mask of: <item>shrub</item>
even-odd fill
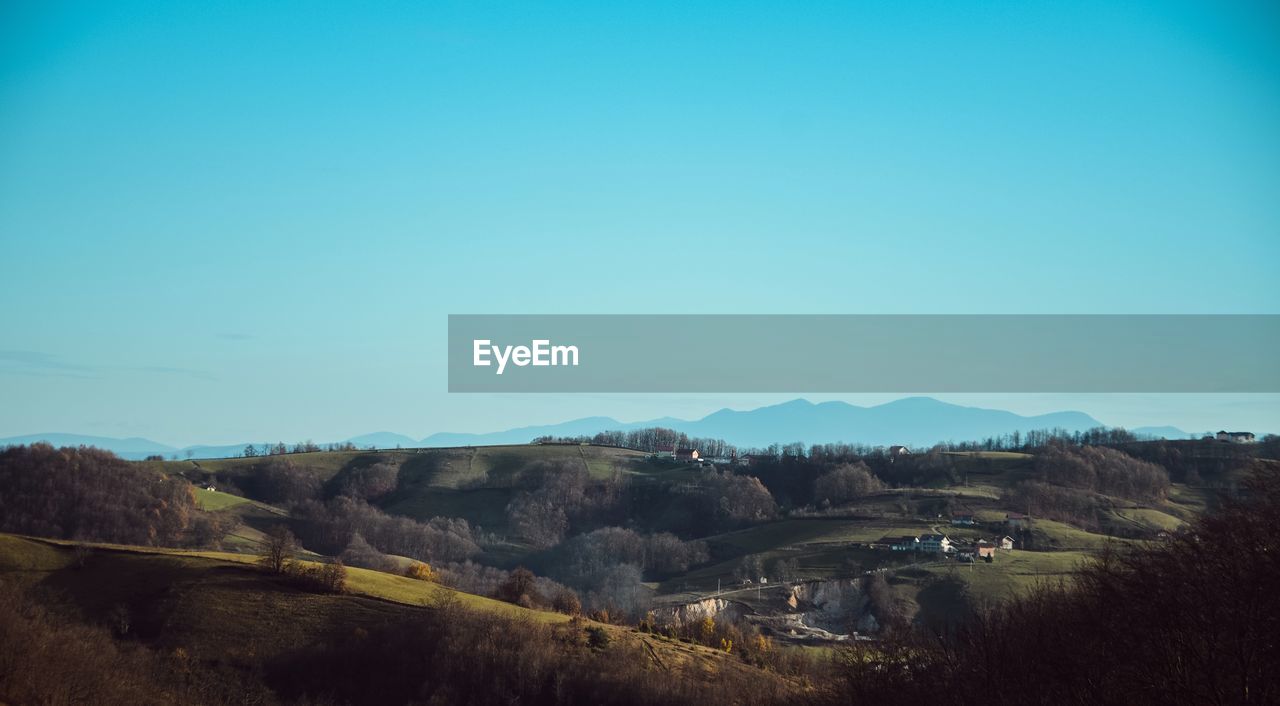
[[[340,594],[346,593],[347,570],[340,560],[317,566],[295,562],[288,565],[286,573],[300,589],[314,592]]]
[[[404,573],[405,576],[416,580],[432,582],[436,581],[437,575],[430,565],[424,562],[414,562],[407,567]]]
[[[597,625],[587,627],[586,631],[588,638],[588,645],[593,648],[601,649],[610,645],[611,639],[606,629]]]

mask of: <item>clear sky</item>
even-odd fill
[[[445,323],[450,313],[1280,313],[1280,7],[1271,2],[580,3],[10,2],[0,10],[0,436],[49,431],[144,436],[172,444],[339,438],[366,432],[482,431],[596,414],[638,419],[776,402],[779,396],[450,396],[445,391]],[[1275,396],[948,396],[1025,413],[1075,407],[1110,423],[1280,429],[1280,406]]]

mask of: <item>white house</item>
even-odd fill
[[[1234,443],[1251,443],[1255,441],[1255,435],[1250,432],[1236,432],[1218,431],[1215,438],[1219,441]]]
[[[949,538],[941,534],[928,534],[920,536],[919,541],[920,551],[931,553],[947,553],[953,551],[954,549]]]

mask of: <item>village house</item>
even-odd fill
[[[659,458],[673,458],[675,454],[675,449],[674,445],[660,445],[656,447],[655,456]]]
[[[951,524],[955,526],[973,526],[977,524],[976,518],[971,514],[954,515],[951,520]]]
[[[682,461],[691,462],[699,459],[699,453],[697,449],[689,448],[679,448],[675,450],[675,457],[677,461]]]
[[[918,537],[910,536],[900,536],[902,537],[888,538],[882,541],[890,546],[891,551],[918,551],[920,546],[920,542]]]
[[[1006,535],[998,540],[999,545],[1000,549],[1005,550],[1011,550],[1014,548],[1014,544],[1015,540],[1011,537]]]
[[[979,540],[975,546],[975,552],[978,558],[994,557],[997,549],[996,545],[985,540]]]
[[[940,534],[926,534],[919,537],[919,543],[920,551],[931,553],[947,553],[953,551],[951,541],[947,536]]]
[[[906,455],[912,454],[908,447],[901,445],[894,445],[889,447],[889,455],[891,459]]]
[[[1255,441],[1255,435],[1250,432],[1235,432],[1219,431],[1216,435],[1216,440],[1231,443],[1251,443]]]

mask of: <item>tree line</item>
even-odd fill
[[[154,546],[214,546],[239,522],[230,514],[201,512],[196,503],[195,490],[184,478],[168,475],[119,458],[111,452],[88,447],[54,447],[43,442],[25,446],[13,446],[0,450],[0,531],[54,538]]]
[[[737,455],[737,448],[722,439],[697,437],[691,437],[684,433],[667,428],[653,427],[626,431],[615,430],[601,432],[594,435],[564,436],[543,435],[534,439],[533,443],[586,443],[624,448],[656,454],[661,448],[686,448],[697,449],[702,457],[716,457],[727,458]]]

